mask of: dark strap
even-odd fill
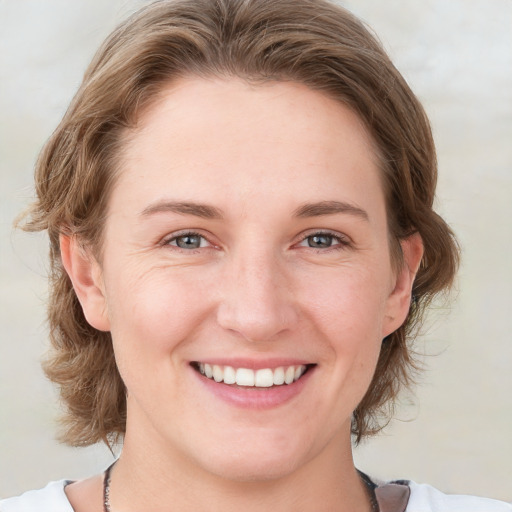
[[[389,483],[375,489],[375,493],[380,512],[405,512],[409,500],[410,492],[410,488],[408,485],[400,483]]]

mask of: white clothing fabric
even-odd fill
[[[512,512],[512,504],[492,499],[472,496],[454,495],[448,495],[443,493],[429,485],[424,484],[420,484],[410,481],[409,486],[411,491],[407,507],[405,512]]]
[[[52,482],[42,489],[29,491],[20,496],[6,499],[0,501],[0,512],[75,512],[65,494],[64,487],[71,482],[65,479],[60,481]]]
[[[428,485],[409,482],[411,492],[406,512],[512,512],[512,504],[490,499],[477,497],[456,495],[446,495]],[[0,512],[74,512],[64,492],[64,487],[70,482],[66,480],[49,483],[44,489],[29,491],[18,497],[11,498],[0,501]]]

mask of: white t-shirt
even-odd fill
[[[42,489],[37,490],[33,490],[26,492],[20,496],[6,499],[0,501],[0,512],[74,512],[74,511],[65,493],[64,488],[71,481],[65,480],[54,482],[50,482],[47,486]]]
[[[512,504],[490,499],[477,497],[456,495],[446,495],[428,485],[409,482],[411,492],[406,512],[512,512]],[[29,491],[18,497],[11,498],[0,501],[0,512],[74,512],[63,489],[70,481],[63,480],[49,483],[44,489]]]

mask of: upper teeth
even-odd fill
[[[304,373],[306,369],[306,365],[294,365],[286,367],[279,367],[274,369],[268,368],[255,370],[244,368],[235,368],[228,366],[213,365],[206,363],[198,363],[198,368],[200,372],[208,378],[227,384],[236,384],[240,386],[257,387],[270,387],[274,385],[291,384],[300,378]]]

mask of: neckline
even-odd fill
[[[378,486],[372,481],[368,475],[357,469],[356,470],[358,474],[365,485],[372,509],[372,512],[380,512],[380,510],[375,491]],[[110,503],[110,489],[111,471],[117,460],[116,460],[104,471],[103,488],[103,512],[111,512]]]

